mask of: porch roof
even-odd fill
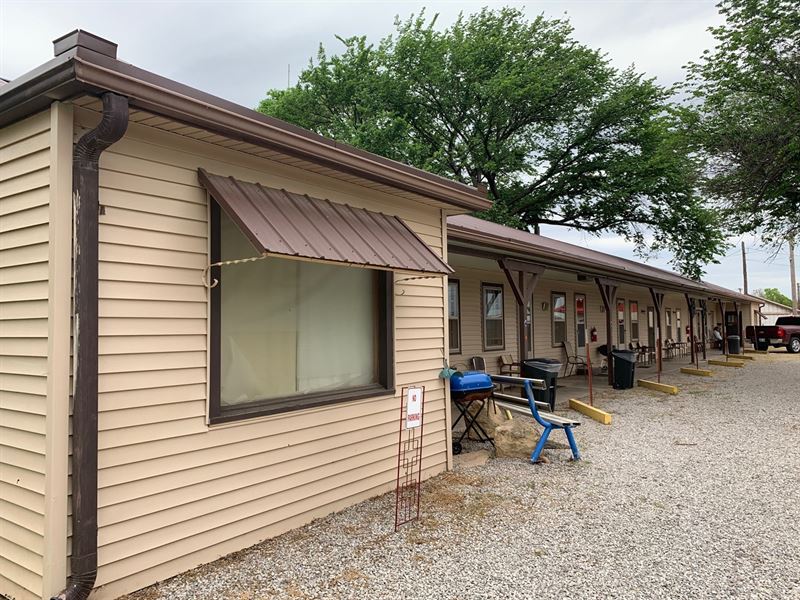
[[[751,298],[731,290],[702,281],[696,281],[673,272],[528,232],[512,228],[466,215],[448,216],[448,239],[452,252],[458,252],[459,248],[466,249],[480,247],[501,254],[509,254],[539,263],[549,268],[600,277],[611,277],[625,283],[656,287],[698,295],[747,302],[751,302]]]

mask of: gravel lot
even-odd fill
[[[571,463],[568,451],[548,450],[549,464],[534,465],[512,460],[491,460],[486,465],[444,474],[424,484],[421,520],[393,534],[394,496],[384,495],[128,597],[132,600],[307,598],[394,598],[447,600],[525,598],[800,598],[800,357],[775,353],[741,369],[717,369],[713,380],[671,374],[668,381],[682,387],[679,396],[667,396],[639,389],[595,402],[614,414],[614,424],[608,428],[586,419],[576,433],[584,461]],[[563,434],[555,432],[554,441],[563,441]]]

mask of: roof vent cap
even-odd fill
[[[115,59],[117,55],[117,44],[88,32],[80,30],[75,30],[53,41],[54,49],[54,56],[59,56],[77,47],[88,49],[102,55]]]

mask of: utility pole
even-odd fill
[[[792,306],[792,315],[798,315],[798,296],[800,296],[800,292],[798,289],[797,277],[796,279],[794,236],[789,238],[789,255],[790,277],[791,284]]]
[[[743,292],[746,296],[748,293],[748,276],[747,271],[746,254],[745,243],[743,240],[741,243],[742,260],[743,282]]]

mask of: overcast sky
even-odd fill
[[[721,22],[713,0],[610,0],[501,2],[338,2],[321,0],[314,2],[231,1],[223,2],[137,2],[0,0],[0,76],[11,80],[52,57],[52,40],[78,27],[119,43],[119,59],[253,108],[270,88],[286,86],[289,70],[292,79],[316,52],[320,42],[333,52],[339,46],[335,36],[366,35],[375,41],[392,32],[395,15],[404,18],[426,7],[429,14],[440,13],[440,24],[451,23],[459,11],[474,12],[485,6],[517,5],[530,14],[570,18],[578,41],[604,51],[619,68],[632,65],[667,85],[682,78],[682,66],[713,44],[707,28]],[[769,253],[759,250],[753,240],[748,240],[750,289],[776,287],[789,294],[788,258],[785,250],[771,262]],[[601,239],[551,226],[542,233],[626,257],[633,257],[631,246],[615,236]],[[720,265],[709,265],[706,279],[736,290],[742,287],[741,254],[733,248]],[[669,256],[661,256],[650,263],[667,268]]]

